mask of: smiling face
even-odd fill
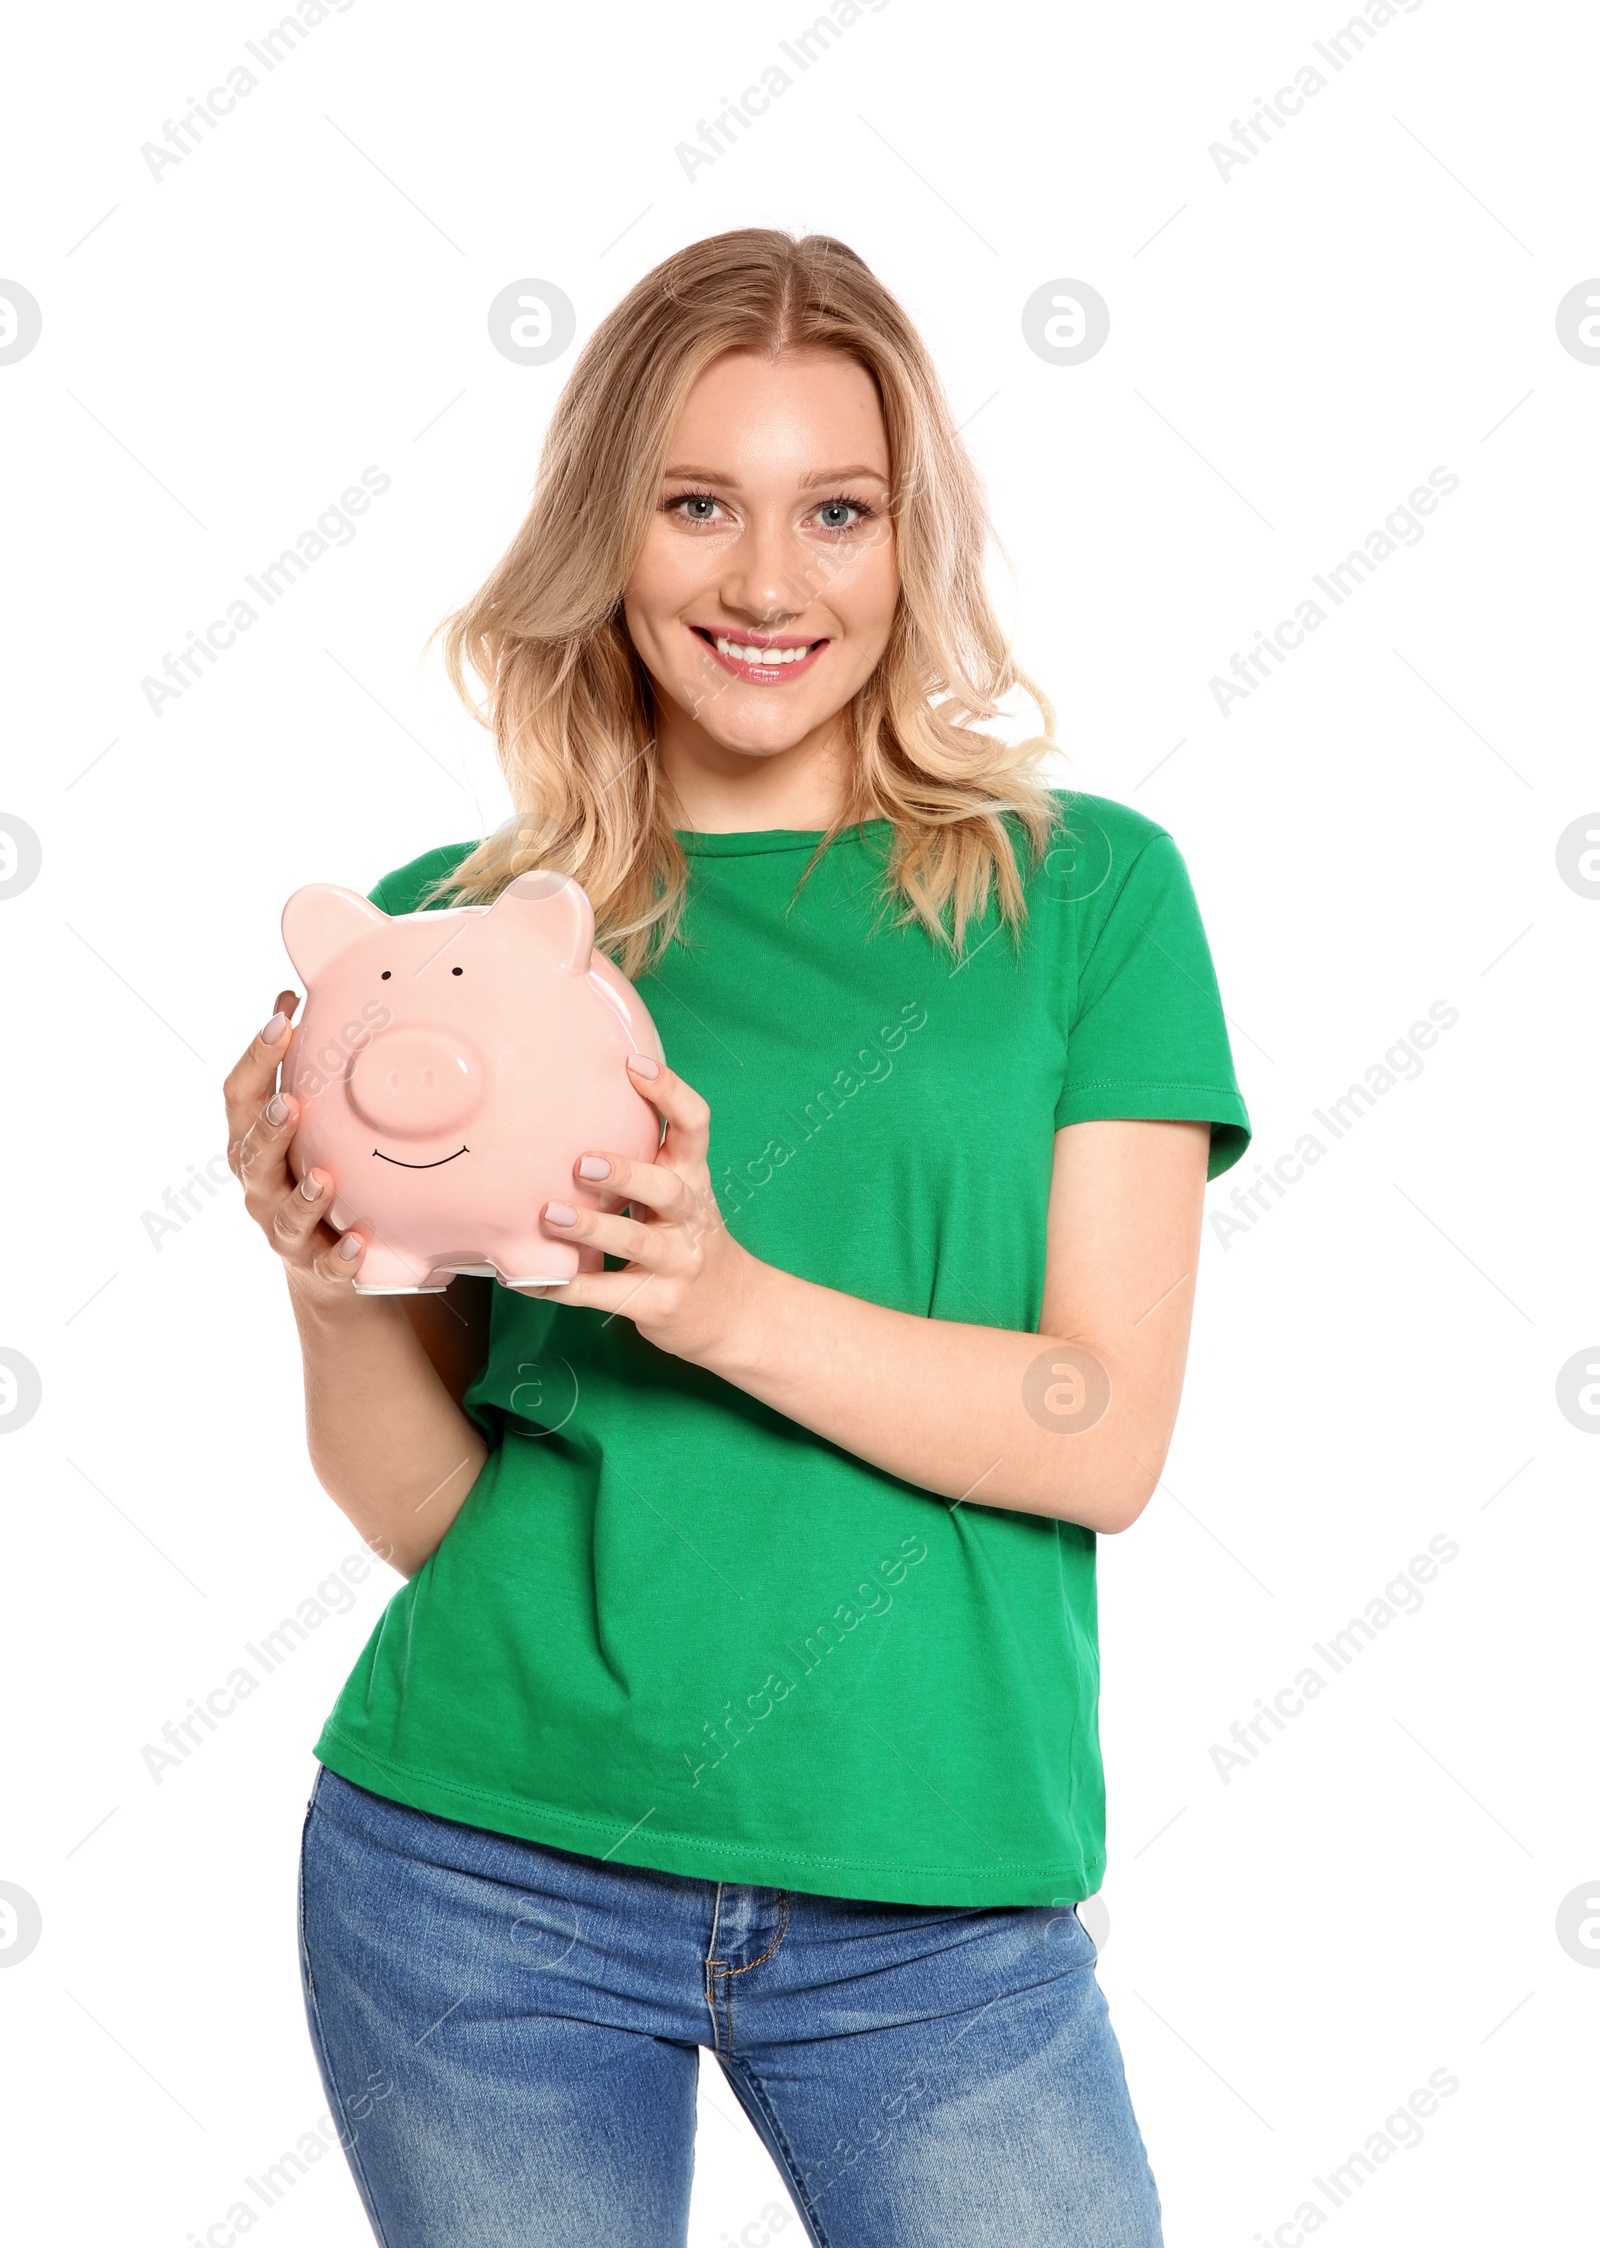
[[[623,596],[627,630],[657,689],[658,757],[690,814],[725,801],[719,786],[786,757],[809,799],[837,795],[845,734],[840,714],[881,661],[901,591],[889,497],[889,444],[875,385],[861,365],[835,352],[796,352],[771,359],[736,351],[714,361],[692,387],[676,430],[650,529]]]

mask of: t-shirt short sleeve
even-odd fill
[[[1084,928],[1068,1023],[1066,1078],[1056,1112],[1056,1127],[1097,1119],[1186,1119],[1212,1123],[1208,1179],[1236,1164],[1249,1144],[1252,1129],[1236,1078],[1214,966],[1187,867],[1173,839],[1162,829],[1141,846],[1097,923]]]

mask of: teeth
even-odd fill
[[[718,652],[728,659],[765,667],[775,667],[801,660],[811,653],[810,645],[788,648],[766,648],[736,643],[720,635],[714,642]]]

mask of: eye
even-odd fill
[[[384,970],[381,975],[381,980],[389,980],[391,976],[392,971]]]
[[[712,524],[722,503],[710,492],[697,490],[678,494],[666,503],[668,511],[679,513],[681,519],[697,524]]]
[[[456,966],[452,968],[452,974],[456,976],[460,976],[465,972],[461,966]]]
[[[853,530],[873,512],[864,504],[840,497],[820,504],[814,512],[820,527],[826,531],[835,533]]]

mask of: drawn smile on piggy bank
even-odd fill
[[[545,870],[518,876],[490,906],[447,907],[392,917],[355,892],[322,884],[297,891],[284,912],[284,937],[308,994],[282,1074],[301,1111],[289,1158],[297,1177],[315,1165],[335,1182],[327,1217],[338,1231],[358,1227],[366,1242],[354,1282],[361,1293],[441,1292],[454,1272],[491,1275],[508,1285],[557,1285],[604,1262],[597,1253],[545,1234],[539,1213],[550,1198],[608,1209],[617,1203],[573,1177],[578,1155],[599,1147],[648,1162],[659,1146],[660,1119],[629,1080],[626,1063],[633,1052],[665,1059],[655,1027],[633,987],[594,945],[593,912],[584,891],[568,877]]]
[[[438,1027],[412,1026],[381,1031],[354,1056],[348,1073],[347,1092],[352,1111],[387,1138],[432,1140],[452,1132],[469,1116],[481,1112],[487,1069],[482,1057],[453,1031]],[[418,1170],[437,1169],[471,1151],[465,1141],[450,1153],[426,1159],[407,1159],[374,1145],[372,1156],[397,1167]]]

